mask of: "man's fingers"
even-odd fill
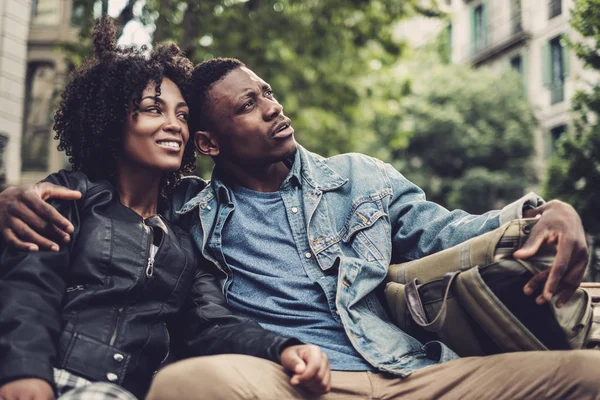
[[[35,190],[44,201],[50,198],[66,200],[77,200],[81,198],[81,192],[74,190],[69,189],[65,187],[56,185],[48,182],[45,182],[34,185]]]
[[[57,210],[37,195],[33,193],[29,192],[23,196],[24,202],[37,214],[49,224],[53,224],[67,233],[73,233],[74,228],[70,221],[59,213]]]
[[[326,375],[325,376],[323,382],[325,385],[325,392],[329,392],[331,389],[331,369],[328,362],[328,367],[326,371]]]
[[[328,382],[326,382],[326,378],[327,374],[330,370],[328,359],[325,353],[322,353],[321,364],[318,372],[316,376],[318,381],[317,383],[319,384],[322,389],[324,389],[328,386]]]
[[[13,230],[16,235],[23,241],[31,242],[38,245],[40,247],[49,249],[53,251],[59,251],[59,246],[55,243],[37,233],[26,224],[20,220],[16,218],[11,218],[12,221],[10,225],[13,226]]]
[[[523,245],[517,250],[513,254],[514,257],[518,259],[524,259],[533,256],[538,251],[542,244],[546,241],[546,237],[544,234],[538,233],[537,226],[534,226],[530,235]]]
[[[527,295],[531,295],[537,292],[541,292],[545,282],[549,274],[550,270],[546,270],[536,274],[528,281],[524,287],[524,293]]]
[[[18,250],[27,251],[38,251],[39,247],[36,244],[22,241],[14,234],[12,230],[7,228],[3,230],[3,235],[8,245]]]
[[[18,219],[29,226],[33,229],[39,232],[47,228],[48,224],[42,217],[33,211],[29,207],[22,203],[15,203],[8,207],[9,214],[13,217]]]
[[[574,249],[574,243],[572,240],[561,237],[558,241],[556,254],[543,290],[543,296],[546,301],[550,301],[556,292],[557,288],[568,268]]]

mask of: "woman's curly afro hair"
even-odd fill
[[[151,83],[156,84],[156,94],[160,97],[160,84],[163,78],[169,78],[179,87],[184,98],[188,98],[191,73],[194,67],[175,43],[165,43],[158,45],[147,57],[145,47],[139,48],[129,47],[121,48],[116,46],[116,30],[111,18],[106,16],[97,21],[93,34],[94,56],[87,59],[81,67],[71,75],[54,118],[55,139],[59,140],[58,149],[65,151],[73,170],[83,172],[92,180],[110,180],[114,185],[117,174],[117,159],[122,151],[124,127],[131,107],[136,118],[143,90]],[[174,188],[184,174],[192,171],[195,164],[194,144],[189,140],[185,148],[181,168],[164,176],[160,191],[164,195]]]

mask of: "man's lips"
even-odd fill
[[[270,136],[273,137],[278,136],[278,134],[282,132],[291,127],[291,121],[289,118],[285,118],[285,119],[275,124],[271,130]]]

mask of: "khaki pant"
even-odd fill
[[[323,400],[344,399],[513,399],[600,399],[600,351],[594,350],[513,353],[482,357],[465,358],[433,366],[417,371],[403,379],[383,373],[332,371],[332,389],[328,394],[318,397],[289,384],[289,378],[280,365],[254,357],[235,355],[222,355],[189,359],[168,366],[155,377],[147,400],[186,399],[277,399],[309,399],[318,398]]]

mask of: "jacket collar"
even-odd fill
[[[327,165],[327,159],[317,154],[310,152],[298,144],[298,149],[296,153],[295,163],[301,168],[301,174],[304,181],[317,190],[326,191],[331,191],[336,189],[348,182],[348,179],[341,176]]]
[[[301,185],[305,182],[316,190],[321,191],[331,191],[337,189],[349,181],[341,176],[327,165],[327,159],[314,153],[310,152],[301,146],[297,144],[297,150],[292,160],[290,171],[284,182],[288,182]],[[198,195],[186,202],[180,210],[176,211],[177,214],[184,214],[198,207],[202,208],[211,207],[207,204],[215,198],[221,203],[231,203],[231,193],[225,183],[220,179],[217,167],[214,167],[212,173],[210,182]]]

